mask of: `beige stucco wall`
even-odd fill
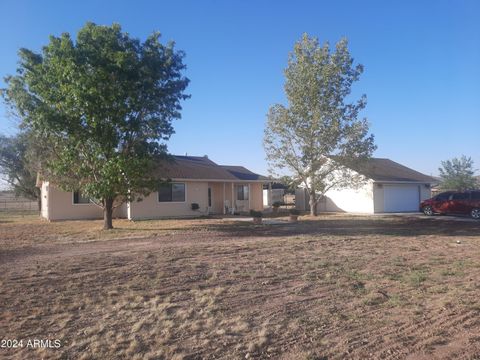
[[[55,186],[49,185],[48,198],[49,216],[48,220],[60,220],[83,219],[95,219],[103,217],[102,209],[93,204],[73,204],[73,193],[63,191]]]
[[[150,219],[166,217],[182,217],[207,215],[208,201],[208,186],[212,188],[212,213],[223,214],[224,199],[224,182],[183,182],[186,186],[186,197],[185,202],[158,202],[158,192],[152,193],[141,201],[124,204],[114,210],[114,218],[145,219]],[[103,218],[103,210],[94,204],[73,204],[73,193],[60,190],[44,181],[41,188],[42,194],[42,216],[50,220],[98,219]],[[257,210],[263,210],[262,183],[250,183],[250,207]],[[225,183],[225,199],[232,203],[232,183]],[[191,203],[199,203],[200,210],[191,210]]]
[[[181,182],[185,184],[186,191],[185,202],[158,202],[158,192],[154,192],[139,202],[131,202],[129,205],[129,219],[135,220],[140,219],[150,219],[166,217],[178,217],[199,216],[207,214],[208,198],[208,182]],[[199,203],[199,210],[191,210],[191,203]]]
[[[73,204],[73,192],[66,192],[52,185],[47,182],[43,182],[41,187],[42,193],[42,216],[51,221],[60,220],[103,219],[103,210],[95,204]],[[126,205],[124,204],[114,210],[113,215],[114,218],[126,218]]]
[[[222,214],[223,212],[223,205],[224,183],[215,182],[211,182],[208,184],[211,188],[212,194],[212,203],[211,212],[215,214]],[[225,193],[226,191],[226,184],[225,186]]]
[[[251,197],[250,200],[250,208],[258,211],[262,211],[263,209],[263,184],[259,183],[251,183],[250,186]]]

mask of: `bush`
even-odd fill
[[[250,211],[250,216],[251,216],[255,218],[261,218],[263,217],[263,213],[261,211],[251,210]]]
[[[290,209],[289,213],[291,214],[289,215],[298,215],[296,216],[300,215],[300,211],[296,209]]]
[[[277,208],[278,208],[283,205],[284,205],[284,203],[279,201],[277,201],[273,203],[272,206],[272,207]]]
[[[194,210],[198,210],[200,208],[198,203],[192,203],[191,205],[191,209]]]

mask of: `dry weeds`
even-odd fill
[[[100,222],[78,222],[46,223],[32,216],[23,217],[3,215],[0,219],[0,307],[0,338],[61,339],[61,349],[0,349],[0,357],[20,359],[31,358],[128,359],[277,358],[288,359],[397,358],[474,358],[480,356],[480,308],[478,301],[480,286],[480,227],[478,223],[443,222],[401,217],[375,217],[323,216],[318,219],[307,218],[295,225],[254,227],[249,224],[228,222],[217,219],[130,222],[119,220],[115,222],[117,229],[110,232],[99,231]]]

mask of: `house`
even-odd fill
[[[423,200],[431,197],[431,184],[437,181],[433,178],[388,159],[382,158],[373,158],[361,169],[349,169],[354,173],[363,175],[366,181],[364,185],[357,189],[353,188],[347,188],[339,190],[329,190],[317,205],[317,211],[335,212],[372,213],[413,212],[419,211],[419,204]],[[296,189],[296,208],[302,210],[309,210],[308,193],[303,189]]]
[[[113,216],[119,218],[127,218],[131,220],[171,217],[184,217],[243,212],[247,212],[251,209],[258,210],[263,210],[263,184],[270,182],[266,177],[256,174],[241,166],[225,166],[217,164],[206,157],[188,156],[174,156],[174,162],[163,164],[160,168],[162,172],[162,177],[171,179],[171,183],[159,185],[159,189],[147,196],[143,200],[125,203],[114,210]],[[77,192],[64,192],[54,185],[54,181],[41,181],[42,210],[40,215],[49,220],[95,219],[103,217],[102,209],[97,206]],[[195,208],[192,204],[198,204],[198,209]]]

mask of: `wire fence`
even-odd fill
[[[10,198],[0,198],[0,211],[13,211],[11,210],[18,211],[34,211],[38,210],[38,204],[36,201],[32,201],[24,199]]]

